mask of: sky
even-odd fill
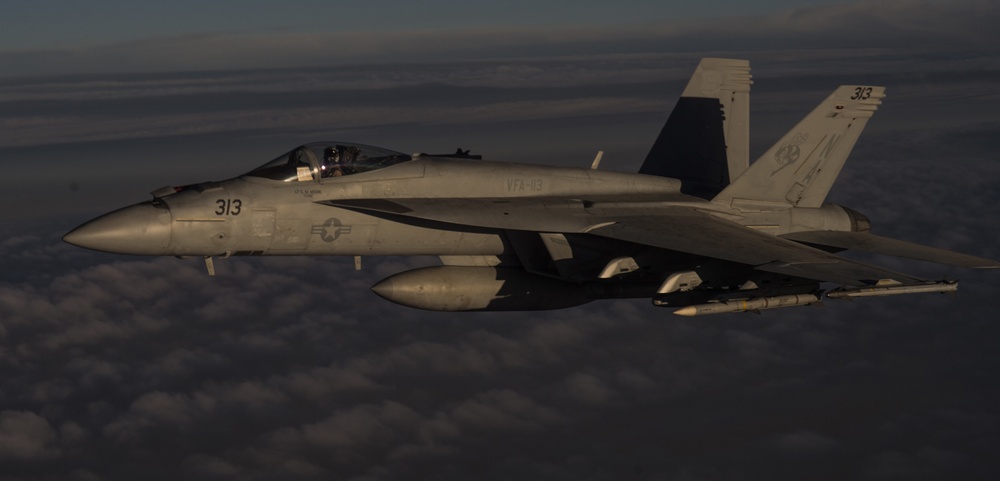
[[[270,2],[259,0],[219,0],[211,2],[184,0],[168,3],[116,0],[97,0],[83,4],[78,2],[43,0],[5,0],[2,4],[8,12],[0,22],[0,42],[9,50],[79,47],[163,37],[205,34],[325,34],[341,32],[355,33],[477,28],[534,27],[542,29],[602,25],[629,26],[676,19],[716,17],[721,10],[731,15],[759,15],[794,6],[817,5],[829,2],[815,1],[768,0],[759,2],[742,2],[727,0],[706,0],[699,2],[677,2],[673,5],[644,0],[623,0],[613,9],[598,1],[546,1],[514,0],[502,3],[477,1],[433,0],[418,3],[393,0],[350,0],[333,2],[318,0],[291,0],[277,8]]]
[[[875,233],[1000,259],[1000,156],[995,147],[1000,118],[999,8],[987,1],[733,2],[617,2],[614,9],[596,2],[424,2],[422,9],[403,2],[179,2],[175,3],[0,1],[0,193],[0,480],[239,479],[641,479],[700,480],[813,479],[995,479],[1000,469],[1000,394],[994,298],[1000,283],[996,274],[879,257],[853,257],[924,277],[962,279],[958,296],[916,295],[851,302],[828,300],[824,306],[686,319],[642,300],[607,300],[559,311],[516,313],[431,313],[398,306],[376,297],[368,288],[386,276],[436,262],[433,258],[365,258],[359,273],[349,258],[233,258],[216,260],[217,277],[209,278],[199,260],[123,256],[86,251],[60,242],[61,235],[94,216],[143,200],[158,187],[238,176],[303,142],[339,138],[407,152],[468,150],[496,160],[586,167],[603,150],[602,169],[636,171],[700,57],[717,55],[752,61],[751,158],[760,154],[839,84],[885,84],[888,95],[865,131],[828,199],[868,214]]]

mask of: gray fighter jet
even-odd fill
[[[1000,266],[995,261],[874,235],[868,217],[850,208],[823,202],[862,130],[884,98],[883,86],[841,85],[752,165],[748,161],[749,61],[705,58],[699,65],[637,174],[599,170],[600,153],[590,168],[572,168],[485,161],[462,151],[445,155],[407,154],[348,142],[325,142],[302,145],[243,175],[228,180],[155,190],[152,199],[100,216],[65,235],[66,243],[111,253],[205,258],[210,274],[214,274],[213,258],[240,255],[330,255],[359,256],[398,255],[439,255],[442,265],[401,272],[374,284],[373,291],[388,300],[411,307],[442,311],[538,310],[564,308],[606,298],[651,298],[654,305],[678,308],[674,314],[689,315],[760,310],[818,303],[822,297],[845,298],[957,290],[955,280],[929,281],[839,257],[834,253],[850,249],[972,268]]]

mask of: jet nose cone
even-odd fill
[[[65,242],[81,247],[99,251],[123,254],[148,255],[167,255],[171,237],[171,215],[166,205],[154,205],[150,201],[127,207],[104,215],[88,222],[67,233],[63,238]]]

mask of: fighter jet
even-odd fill
[[[957,290],[957,280],[927,280],[839,257],[839,251],[855,250],[972,268],[1000,268],[996,261],[875,235],[868,217],[852,209],[824,201],[861,132],[886,96],[884,86],[841,85],[751,165],[748,161],[750,68],[748,60],[702,59],[637,174],[599,169],[600,153],[589,167],[570,168],[487,161],[461,150],[453,154],[409,154],[348,142],[319,142],[299,146],[238,177],[222,181],[157,189],[151,199],[98,217],[65,234],[64,241],[81,247],[119,254],[204,258],[212,276],[215,256],[355,256],[357,266],[361,256],[404,255],[440,256],[441,265],[400,272],[371,287],[382,298],[410,307],[439,311],[487,311],[559,309],[610,298],[647,298],[684,316],[771,309],[819,303],[824,298],[849,298]]]

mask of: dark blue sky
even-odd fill
[[[313,15],[246,8],[243,20],[197,6],[158,12],[140,7],[127,15],[109,6],[3,1],[4,36],[27,30],[6,12],[49,7],[48,39],[21,34],[0,52],[0,256],[0,473],[4,479],[769,479],[993,479],[1000,470],[1000,391],[997,384],[996,274],[881,258],[865,259],[919,276],[961,278],[959,296],[913,295],[752,314],[683,319],[644,300],[603,301],[552,313],[431,314],[386,303],[368,290],[377,280],[435,259],[365,258],[362,272],[342,258],[233,258],[215,261],[219,275],[209,279],[199,259],[157,259],[94,253],[63,244],[59,236],[89,218],[147,197],[156,188],[238,175],[308,140],[343,139],[405,151],[452,151],[458,146],[497,160],[587,166],[604,149],[602,168],[635,172],[700,56],[750,58],[755,82],[751,96],[751,157],[758,155],[839,84],[885,84],[888,96],[866,129],[829,198],[869,215],[876,233],[1000,259],[1000,158],[995,145],[1000,125],[998,8],[987,2],[850,2],[793,10],[769,3],[764,11],[730,13],[720,2],[709,12],[653,6],[622,12],[582,6],[578,17],[523,16],[504,11],[407,29],[405,6],[379,24],[368,5],[318,2]],[[348,26],[381,34],[341,37]],[[305,36],[288,33],[298,14]],[[333,17],[345,22],[343,29],[323,29]]]

